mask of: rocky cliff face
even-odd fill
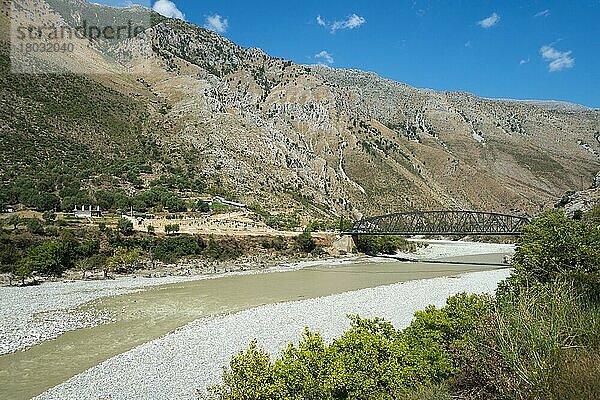
[[[299,209],[312,216],[339,214],[358,216],[395,210],[453,208],[534,212],[580,183],[582,177],[589,180],[600,168],[600,113],[596,110],[574,107],[549,107],[536,103],[483,99],[466,93],[440,92],[418,89],[365,72],[295,64],[289,61],[273,58],[258,49],[245,49],[214,33],[188,23],[155,17],[152,27],[136,38],[125,40],[107,49],[100,46],[82,47],[76,62],[79,67],[86,67],[85,58],[96,60],[89,68],[98,68],[102,53],[109,51],[121,62],[118,67],[112,64],[106,68],[121,68],[128,73],[94,77],[100,83],[143,102],[151,115],[151,122],[160,128],[154,139],[172,162],[185,169],[195,171],[240,201],[277,212]],[[72,17],[59,14],[56,18],[64,20]],[[157,161],[156,172],[164,170]]]

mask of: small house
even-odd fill
[[[98,207],[97,205],[95,209],[90,205],[88,206],[81,206],[81,210],[76,205],[73,213],[74,217],[80,219],[96,218],[100,218],[102,217],[102,213],[99,206]]]

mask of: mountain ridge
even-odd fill
[[[484,98],[456,92],[440,92],[416,88],[363,71],[302,65],[270,56],[258,48],[243,48],[215,33],[188,22],[157,17],[141,37],[127,39],[106,50],[115,55],[128,55],[109,68],[122,69],[123,74],[90,75],[86,77],[138,102],[148,115],[147,124],[154,126],[143,135],[160,157],[151,160],[153,176],[172,176],[176,170],[202,177],[209,189],[278,215],[300,214],[307,218],[346,215],[353,217],[396,210],[444,208],[482,209],[535,212],[579,184],[582,174],[587,182],[600,170],[600,113],[593,111],[570,112]],[[80,46],[70,62],[80,68],[99,68],[85,59],[101,60],[102,46],[88,47]],[[147,183],[137,188],[125,178],[117,186],[132,192],[147,190]],[[139,173],[135,182],[149,179]],[[94,184],[86,188],[94,198]],[[62,134],[71,135],[68,128]]]

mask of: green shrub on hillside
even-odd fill
[[[203,254],[208,258],[212,260],[219,261],[226,261],[235,259],[239,258],[243,254],[243,250],[240,245],[236,239],[231,238],[216,240],[211,236],[208,241],[207,245]]]
[[[157,240],[152,250],[153,257],[158,260],[165,262],[173,262],[183,257],[191,257],[200,255],[206,246],[204,240],[198,236],[194,237],[190,236],[175,236]]]
[[[128,219],[124,218],[121,218],[117,224],[117,228],[119,232],[125,235],[131,235],[134,231],[133,223]]]
[[[27,229],[33,234],[39,235],[43,235],[44,233],[44,227],[41,221],[36,218],[32,218],[28,220],[27,225]]]
[[[288,249],[288,242],[282,237],[276,237],[274,238],[261,240],[261,246],[265,249],[272,249],[278,251],[284,251]]]

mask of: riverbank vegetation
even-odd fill
[[[382,254],[387,255],[393,255],[399,252],[413,252],[417,249],[414,243],[407,241],[404,237],[398,236],[374,236],[362,235],[357,237],[356,242],[357,249],[359,252],[371,255],[378,255]]]
[[[119,274],[129,274],[142,269],[151,270],[158,264],[167,265],[186,260],[196,260],[200,262],[215,264],[231,262],[238,259],[256,257],[263,259],[289,258],[301,258],[310,255],[317,256],[322,253],[323,242],[315,240],[308,230],[297,238],[277,237],[262,238],[245,237],[207,236],[181,234],[177,225],[168,225],[168,235],[158,235],[151,232],[134,232],[132,223],[126,219],[121,219],[111,227],[102,222],[95,227],[53,218],[48,214],[44,221],[34,218],[21,218],[16,216],[0,220],[0,273],[8,277],[9,283],[18,282],[22,285],[27,282],[32,283],[49,278],[58,278],[69,272],[68,276],[74,278],[73,272],[79,271],[83,279],[92,277],[107,278]]]
[[[432,307],[417,313],[410,326],[400,331],[381,319],[367,320],[351,316],[351,328],[341,337],[326,344],[318,333],[306,330],[298,344],[291,344],[274,360],[253,342],[248,349],[233,357],[220,385],[211,387],[205,398],[214,400],[263,399],[527,399],[596,399],[600,395],[600,222],[590,214],[577,221],[567,219],[561,211],[551,211],[542,215],[526,228],[518,243],[512,276],[500,285],[495,296],[459,294],[448,299],[446,306],[440,309]]]

